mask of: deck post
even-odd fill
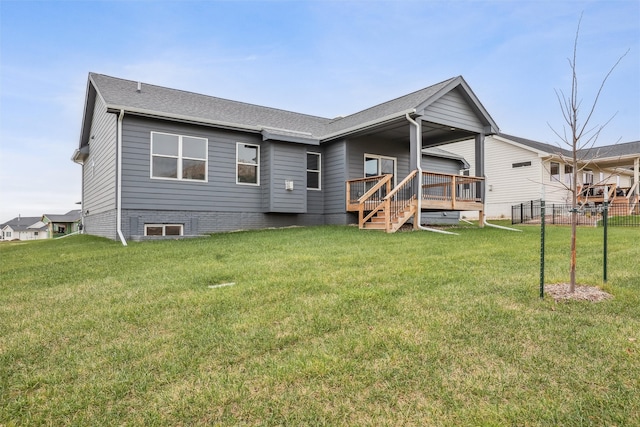
[[[478,133],[475,138],[475,173],[476,177],[485,178],[485,174],[484,166],[485,160],[485,137],[484,133]],[[486,202],[485,197],[485,179],[483,179],[478,185],[479,195],[482,201],[483,206],[483,210],[479,211],[479,227],[484,227],[484,207]]]
[[[639,197],[640,193],[640,157],[638,157],[634,159],[634,179],[635,189],[634,194],[636,202],[637,201]]]

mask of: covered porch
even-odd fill
[[[485,136],[498,132],[498,127],[463,79],[458,77],[441,85],[412,94],[394,103],[402,101],[404,109],[396,107],[399,112],[385,117],[373,125],[350,134],[345,140],[345,149],[348,158],[345,197],[346,212],[358,214],[358,226],[363,229],[374,229],[394,232],[412,218],[415,229],[419,228],[422,222],[422,213],[474,211],[479,211],[480,227],[484,224],[484,210],[485,189],[484,168]],[[437,147],[459,141],[467,141],[474,145],[475,159],[474,169],[476,177],[463,174],[471,168],[467,161]],[[391,105],[385,105],[385,110],[389,111]]]
[[[584,184],[577,187],[577,202],[581,205],[600,205],[606,202],[618,206],[628,207],[618,214],[623,215],[640,214],[640,142],[630,142],[632,143],[619,144],[610,148],[610,152],[601,153],[596,149],[589,160],[603,170],[607,170],[610,177],[623,173],[631,176],[631,185],[627,186],[620,185],[609,178],[601,176],[600,182],[593,184]]]

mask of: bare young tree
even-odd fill
[[[613,71],[627,54],[629,50],[624,53],[609,70],[603,79],[592,103],[586,111],[586,115],[582,118],[581,109],[582,101],[579,97],[577,71],[577,55],[580,26],[582,19],[581,15],[578,24],[574,41],[573,58],[567,58],[572,75],[571,93],[567,95],[561,90],[555,91],[565,123],[562,134],[551,127],[552,130],[564,144],[568,146],[572,154],[568,161],[573,171],[569,185],[571,200],[571,250],[570,273],[570,293],[575,292],[576,278],[576,247],[578,195],[578,173],[589,163],[579,158],[578,154],[581,150],[594,147],[602,131],[613,118],[615,114],[603,124],[592,126],[591,121],[604,86]]]

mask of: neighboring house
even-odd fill
[[[556,146],[505,134],[500,133],[486,138],[485,144],[486,214],[488,218],[511,218],[511,206],[543,198],[548,203],[567,204],[571,203],[571,194],[568,188],[573,173],[570,161],[573,152]],[[598,187],[605,187],[610,191],[611,197],[609,201],[613,202],[617,193],[618,197],[615,201],[637,202],[638,198],[638,164],[640,160],[640,141],[580,150],[577,157],[581,159],[577,178],[579,187],[589,187],[589,193],[599,192]],[[471,175],[475,174],[474,165],[475,153],[467,142],[458,142],[442,147],[447,150],[459,154],[472,164],[470,171]],[[581,198],[580,203],[597,202],[603,201],[592,196],[591,198]],[[473,211],[464,214],[473,218]]]
[[[80,230],[81,218],[81,210],[73,210],[63,214],[44,214],[41,219],[42,222],[47,225],[48,229],[49,235],[53,237],[57,237],[77,232]]]
[[[456,77],[348,116],[330,119],[233,101],[91,73],[88,80],[80,140],[71,160],[82,165],[82,202],[85,233],[121,240],[202,234],[220,231],[286,226],[359,223],[361,228],[380,228],[391,231],[425,213],[422,223],[442,217],[441,213],[475,209],[483,211],[483,179],[459,175],[465,163],[459,156],[433,151],[421,151],[450,142],[467,140],[474,151],[483,152],[484,136],[498,132],[497,126],[461,76]],[[481,155],[473,168],[480,177],[485,174]]]
[[[20,240],[24,241],[29,240],[34,240],[45,239],[49,237],[47,226],[42,222],[40,217],[24,217],[18,216],[5,223],[0,225],[0,240],[10,241],[13,240]]]

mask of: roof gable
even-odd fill
[[[486,134],[493,134],[498,132],[498,127],[496,123],[473,92],[462,76],[448,80],[438,91],[416,107],[417,112],[433,122],[450,125],[475,132],[483,132]]]

